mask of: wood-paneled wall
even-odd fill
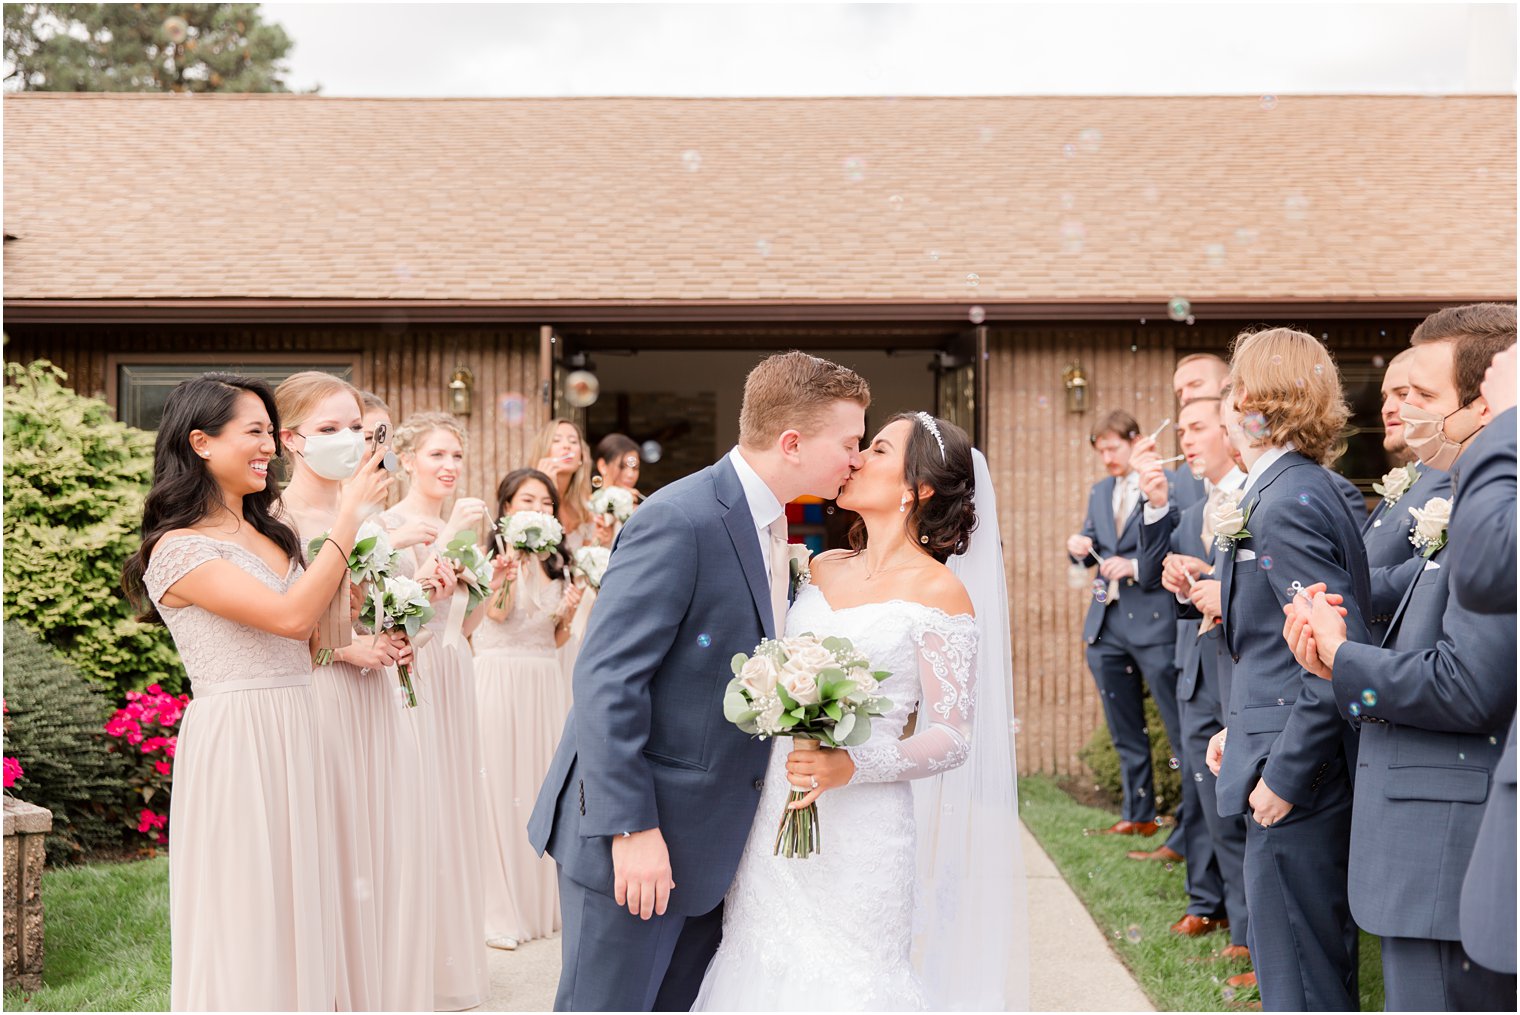
[[[239,365],[288,356],[336,355],[356,361],[356,384],[385,399],[397,424],[416,411],[448,411],[448,381],[458,365],[469,368],[475,376],[472,412],[463,419],[468,437],[467,474],[460,492],[492,501],[497,483],[507,471],[525,464],[532,438],[547,416],[538,375],[538,329],[408,329],[400,334],[378,329],[313,329],[293,327],[251,328],[16,328],[4,350],[7,362],[47,358],[66,372],[74,389],[104,398],[113,384],[108,375],[116,357],[182,355],[211,369],[236,370]],[[521,422],[509,423],[500,405],[503,395],[521,395]]]

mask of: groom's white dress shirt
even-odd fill
[[[785,508],[763,480],[742,455],[739,447],[735,446],[729,453],[729,458],[734,467],[742,486],[756,530],[756,535],[768,575],[773,573],[771,526],[779,518],[784,516]]]

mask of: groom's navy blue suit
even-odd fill
[[[725,721],[721,704],[732,656],[775,634],[768,576],[751,512],[735,467],[727,458],[650,496],[619,534],[573,675],[574,706],[527,828],[534,849],[550,852],[560,866],[564,964],[555,1007],[560,1010],[687,1010],[694,999],[721,932],[721,902],[734,876],[757,806],[771,748]],[[658,827],[668,848],[675,887],[666,916],[643,921],[613,901],[612,837]]]

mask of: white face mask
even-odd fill
[[[304,448],[299,453],[314,472],[325,479],[337,481],[348,479],[356,473],[363,459],[364,445],[363,435],[358,431],[347,429],[331,434],[301,435],[306,438]]]
[[[1404,424],[1404,439],[1409,448],[1421,461],[1437,470],[1450,471],[1465,446],[1482,428],[1481,422],[1460,438],[1446,431],[1446,422],[1453,416],[1469,407],[1470,403],[1444,415],[1406,403],[1401,406],[1401,419]]]

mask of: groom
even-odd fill
[[[740,444],[719,462],[656,493],[631,517],[618,538],[575,669],[572,713],[527,827],[531,844],[558,861],[564,961],[555,1006],[557,1010],[688,1010],[721,936],[722,901],[736,871],[760,795],[771,745],[752,739],[724,720],[722,702],[731,657],[783,632],[789,587],[785,503],[805,494],[833,498],[859,462],[869,390],[863,378],[837,364],[795,351],[764,359],[746,378],[740,418]]]

